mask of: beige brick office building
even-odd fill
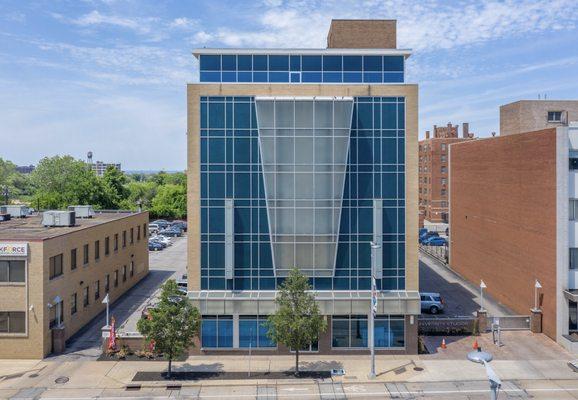
[[[508,135],[518,133],[527,132],[563,126],[567,126],[570,121],[578,121],[578,100],[520,100],[500,107],[500,136]]]
[[[200,63],[200,83],[188,85],[188,266],[189,296],[202,312],[201,344],[192,351],[204,353],[227,351],[238,354],[249,350],[288,354],[289,350],[269,341],[262,323],[275,309],[275,293],[291,268],[298,267],[311,281],[320,308],[328,323],[328,331],[304,350],[317,353],[368,354],[372,335],[379,353],[417,354],[417,317],[420,312],[417,259],[417,177],[418,85],[405,82],[405,61],[411,51],[396,48],[395,21],[361,21],[344,20],[332,22],[327,49],[199,49],[194,52]],[[374,328],[370,327],[371,276],[376,279],[378,303]]]
[[[92,218],[82,219],[76,218],[75,226],[43,227],[40,215],[0,222],[0,359],[23,358],[42,358],[53,352],[62,349],[63,343],[104,309],[103,299],[108,292],[111,303],[147,275],[149,271],[147,237],[148,213],[98,213]]]

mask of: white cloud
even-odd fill
[[[198,25],[198,21],[196,20],[185,17],[179,17],[181,18],[176,18],[172,20],[169,24],[169,27],[172,28],[186,30],[190,30],[196,28]]]

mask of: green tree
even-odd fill
[[[298,268],[293,268],[286,279],[281,285],[276,300],[277,309],[274,314],[270,315],[266,323],[268,327],[268,337],[277,343],[281,343],[295,351],[295,374],[299,375],[299,352],[313,341],[318,340],[320,333],[325,332],[327,326],[326,322],[319,312],[319,308],[313,294],[309,291],[312,289],[308,282],[308,278],[301,273]]]
[[[152,205],[152,201],[157,193],[157,185],[151,181],[129,181],[127,185],[128,197],[121,202],[119,207],[122,209],[135,209],[138,201],[141,201],[144,209],[150,209]]]
[[[118,209],[122,201],[127,199],[130,193],[126,185],[127,179],[123,172],[112,166],[109,166],[105,171],[102,178],[102,182],[105,193],[104,197],[107,204],[102,205],[106,208],[111,209]]]
[[[55,157],[45,158],[40,161],[36,169],[31,173],[31,180],[35,189],[34,204],[38,204],[44,208],[62,208],[74,204],[91,204],[97,207],[101,207],[107,203],[106,194],[101,181],[92,170],[87,167],[85,163],[70,156],[53,156]]]
[[[158,187],[157,195],[152,199],[152,205],[150,210],[153,215],[157,217],[180,218],[185,218],[187,211],[186,187],[180,185],[166,184]]]
[[[189,347],[194,346],[193,339],[198,335],[200,323],[200,314],[197,308],[193,307],[189,301],[179,291],[175,280],[171,279],[164,283],[161,289],[160,301],[157,306],[150,311],[150,318],[146,319],[140,319],[137,324],[137,328],[140,333],[144,335],[147,341],[154,341],[155,349],[163,353],[168,360],[168,377],[171,377],[173,359],[183,354]]]
[[[14,164],[10,161],[0,158],[0,186],[8,185],[10,177],[17,173],[16,169],[16,165]]]

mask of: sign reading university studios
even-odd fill
[[[28,256],[28,243],[4,243],[0,242],[0,257],[5,256]]]

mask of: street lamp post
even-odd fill
[[[479,350],[470,352],[467,356],[468,360],[473,362],[482,364],[485,366],[486,372],[490,385],[490,400],[498,400],[498,393],[502,383],[501,380],[490,366],[489,363],[494,357],[489,353],[484,351],[480,348],[477,349]]]
[[[375,368],[375,353],[374,320],[375,314],[377,311],[377,292],[375,276],[375,267],[376,263],[374,251],[382,247],[380,243],[370,242],[371,248],[371,296],[370,307],[369,332],[370,341],[371,363],[371,367],[370,372],[368,376],[369,379],[373,379],[376,377]]]
[[[480,285],[480,311],[485,311],[483,301],[483,290],[487,288],[487,287],[483,280],[481,280]]]

